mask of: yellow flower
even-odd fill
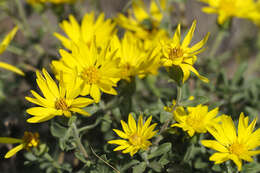
[[[15,35],[18,29],[17,25],[16,27],[11,30],[3,40],[0,44],[0,55],[6,50],[7,46],[8,46]],[[21,70],[9,64],[2,62],[0,62],[0,68],[4,68],[5,69],[16,73],[23,76],[25,75]]]
[[[202,10],[203,12],[211,14],[214,13],[218,14],[218,22],[219,24],[223,24],[226,20],[232,17],[245,18],[249,18],[256,10],[256,5],[254,0],[200,0],[200,1],[208,4],[210,6],[206,7],[203,7]]]
[[[185,111],[184,107],[177,107],[177,109],[173,112],[174,118],[177,122],[177,123],[172,124],[171,127],[179,127],[188,132],[188,134],[192,137],[196,131],[196,133],[205,133],[207,132],[207,128],[219,122],[219,118],[216,118],[216,117],[218,113],[218,108],[216,108],[208,112],[208,106],[199,105],[195,107],[189,107],[187,108],[188,112]]]
[[[58,4],[69,3],[73,3],[77,0],[27,0],[27,3],[31,5],[35,5],[41,3],[51,3]]]
[[[60,24],[60,26],[64,32],[65,32],[68,37],[68,38],[65,37],[60,34],[54,32],[54,36],[58,38],[67,49],[71,50],[72,48],[72,44],[82,41],[89,46],[91,45],[93,39],[95,39],[96,43],[98,46],[102,46],[103,44],[107,43],[116,32],[115,28],[116,24],[109,19],[105,20],[104,17],[105,19],[104,13],[101,13],[95,21],[95,16],[94,12],[90,13],[86,13],[84,17],[80,26],[74,16],[70,15],[69,17],[69,21],[65,20]]]
[[[148,140],[152,138],[157,132],[158,131],[153,131],[156,126],[156,123],[150,125],[152,118],[152,116],[149,117],[144,124],[142,115],[140,115],[138,120],[138,124],[136,126],[136,122],[131,114],[129,114],[128,120],[128,124],[122,120],[121,121],[121,122],[124,132],[120,130],[114,129],[113,129],[119,137],[120,137],[126,140],[121,139],[108,141],[109,144],[115,144],[119,145],[118,147],[114,149],[114,151],[123,150],[122,152],[125,153],[130,153],[131,156],[138,152],[139,149],[147,150],[152,143]]]
[[[133,1],[132,8],[132,10],[129,10],[129,16],[127,17],[120,13],[116,19],[116,22],[122,27],[130,31],[135,33],[137,37],[142,39],[146,39],[153,29],[158,29],[161,21],[163,17],[163,15],[156,3],[156,0],[152,0],[150,6],[149,10],[147,10],[146,11],[144,2],[141,0],[136,0],[138,1]],[[159,0],[160,6],[163,10],[166,8],[166,0]]]
[[[34,117],[29,118],[26,122],[33,123],[37,123],[41,122],[46,121],[54,117],[63,115],[67,117],[71,117],[72,113],[70,112],[76,112],[85,116],[90,116],[90,114],[81,108],[85,107],[94,102],[92,99],[82,97],[78,97],[81,91],[81,87],[76,79],[70,79],[71,85],[67,87],[64,86],[63,76],[60,77],[59,87],[44,68],[43,71],[44,78],[38,70],[36,73],[37,77],[36,81],[42,93],[45,98],[44,98],[31,89],[32,95],[36,98],[24,97],[29,101],[35,104],[39,105],[39,107],[35,107],[27,109],[26,112]]]
[[[167,0],[159,0],[160,9],[158,6],[156,2],[156,0],[151,0],[150,6],[149,10],[146,10],[145,5],[142,0],[136,0],[138,1],[133,1],[132,9],[129,10],[129,14],[128,17],[127,17],[120,13],[116,19],[115,19],[117,23],[128,31],[133,32],[134,36],[140,39],[144,42],[144,50],[148,50],[156,46],[160,40],[168,39],[168,34],[164,29],[160,29],[159,27],[163,17],[163,14],[161,10],[165,10],[166,8]]]
[[[158,56],[155,55],[151,49],[148,51],[144,51],[143,46],[144,46],[142,41],[136,38],[132,33],[128,32],[127,31],[121,41],[119,40],[117,36],[116,36],[112,39],[111,44],[112,50],[116,50],[116,56],[120,58],[119,69],[120,67],[121,73],[121,78],[130,81],[130,78],[135,76],[137,75],[141,78],[145,77],[148,74],[156,74],[160,64],[159,65],[159,60]]]
[[[0,143],[11,144],[20,143],[20,144],[6,153],[5,158],[9,158],[11,157],[21,150],[24,149],[28,150],[33,147],[37,147],[39,143],[39,134],[37,132],[35,133],[25,131],[22,139],[13,138],[9,137],[0,137]]]
[[[181,44],[181,32],[180,28],[181,28],[180,24],[179,24],[175,33],[172,40],[164,41],[162,41],[161,48],[162,54],[161,61],[163,65],[163,66],[167,67],[178,66],[182,69],[183,73],[183,82],[187,80],[189,76],[191,71],[200,78],[200,79],[205,82],[209,82],[207,78],[200,75],[199,74],[197,70],[192,65],[196,62],[197,56],[195,56],[205,50],[205,48],[202,48],[205,44],[207,42],[209,35],[209,33],[204,37],[205,38],[191,47],[189,47],[189,45],[192,39],[195,29],[196,25],[196,21],[194,21],[191,27]]]
[[[256,124],[256,119],[253,120],[251,124],[248,125],[249,118],[244,116],[241,112],[239,119],[238,127],[238,131],[236,133],[236,128],[233,122],[231,117],[226,115],[221,116],[221,124],[215,124],[215,126],[208,129],[209,133],[217,140],[202,140],[201,143],[205,146],[212,149],[218,151],[211,156],[208,160],[216,162],[214,164],[219,164],[224,162],[228,160],[232,160],[237,166],[239,171],[241,170],[242,166],[242,160],[246,161],[251,162],[253,161],[252,156],[260,154],[260,150],[253,150],[260,145],[260,129],[253,131]]]
[[[81,94],[84,96],[90,94],[91,97],[94,98],[95,102],[99,102],[101,95],[101,91],[108,94],[117,95],[116,90],[112,87],[116,87],[118,82],[120,78],[120,71],[118,68],[118,60],[113,60],[115,52],[108,52],[108,47],[100,50],[93,42],[91,47],[88,47],[85,43],[81,42],[72,48],[72,53],[67,52],[64,50],[60,50],[61,57],[61,61],[53,61],[52,64],[53,68],[57,75],[58,78],[60,72],[63,72],[64,76],[65,85],[70,85],[70,80],[72,76],[76,76],[81,84],[83,82],[83,88]]]

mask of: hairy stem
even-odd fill
[[[73,130],[74,135],[78,149],[79,149],[86,159],[90,158],[89,157],[82,143],[81,142],[79,135],[79,133],[76,125],[74,121],[72,124]]]
[[[160,134],[165,131],[169,124],[172,119],[172,117],[170,117],[163,125],[160,130],[159,133],[158,137],[156,139],[154,144],[157,145],[158,145],[161,139]],[[177,93],[176,104],[173,106],[172,111],[172,112],[175,111],[175,110],[179,104],[181,100],[182,94],[181,86],[177,86]]]

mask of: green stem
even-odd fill
[[[15,2],[17,6],[19,15],[21,18],[22,19],[25,31],[25,35],[27,36],[31,36],[31,32],[32,33],[26,17],[26,14],[23,6],[21,2],[21,0],[15,0]]]
[[[215,39],[214,43],[210,51],[209,56],[211,58],[215,56],[217,52],[217,51],[219,48],[223,40],[227,33],[225,32],[227,31],[222,30],[220,32],[219,30],[216,40]]]
[[[172,119],[172,117],[170,117],[163,125],[160,130],[159,133],[158,137],[156,138],[154,144],[157,145],[158,145],[161,139],[160,134],[162,134],[162,132],[164,132],[169,125],[169,124]],[[182,94],[182,90],[181,86],[177,86],[177,93],[176,104],[173,106],[172,111],[173,113],[175,110],[178,106],[181,101]]]
[[[75,122],[73,122],[72,125],[73,130],[75,139],[76,141],[76,145],[77,143],[78,148],[87,160],[89,157],[82,143],[81,142],[79,135],[79,132],[76,126]]]

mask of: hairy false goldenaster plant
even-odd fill
[[[21,150],[24,149],[28,150],[33,147],[37,147],[39,144],[39,134],[37,132],[35,133],[25,131],[22,139],[7,137],[0,137],[0,143],[11,144],[13,144],[20,143],[20,144],[12,149],[6,153],[5,158],[9,158],[11,157]]]
[[[116,28],[115,30],[116,24],[110,19],[106,19],[105,21],[105,17],[104,13],[101,13],[95,20],[95,14],[96,13],[92,12],[90,13],[86,13],[83,18],[80,26],[80,24],[79,24],[73,15],[69,15],[69,20],[65,20],[60,23],[60,26],[67,36],[67,37],[55,32],[54,36],[58,38],[66,48],[70,50],[72,49],[72,45],[81,41],[83,41],[86,45],[90,46],[94,38],[97,45],[100,46],[107,43],[116,32]]]
[[[253,161],[252,156],[260,154],[260,150],[254,150],[260,146],[260,129],[254,130],[256,123],[256,118],[248,125],[249,117],[245,117],[243,113],[241,113],[239,118],[238,127],[237,131],[231,117],[226,115],[221,116],[221,123],[215,125],[208,128],[209,133],[217,140],[201,140],[202,145],[215,150],[218,151],[212,155],[208,160],[216,162],[214,164],[219,164],[224,162],[228,160],[232,160],[236,164],[239,171],[242,169],[242,160],[246,161],[251,162]]]
[[[218,14],[218,23],[221,24],[222,24],[227,20],[232,17],[244,18],[248,18],[249,19],[257,17],[259,20],[259,16],[257,13],[257,6],[255,1],[253,0],[200,0],[200,1],[205,3],[209,5],[207,6],[202,8],[202,11],[206,13],[212,14],[213,13]]]
[[[119,59],[114,59],[115,52],[109,52],[108,47],[107,49],[108,44],[100,50],[93,41],[92,46],[87,46],[84,42],[80,42],[72,47],[72,52],[70,53],[64,50],[60,49],[61,59],[58,61],[53,61],[52,66],[56,74],[56,77],[59,78],[59,73],[63,73],[65,85],[71,85],[70,79],[76,77],[83,86],[83,88],[80,94],[84,96],[89,95],[96,101],[94,102],[99,102],[101,97],[101,91],[108,94],[117,95],[116,89],[112,88],[117,86],[117,83],[120,79],[120,70],[118,67]]]
[[[122,120],[121,119],[121,124],[124,131],[113,129],[116,134],[123,139],[120,139],[108,141],[109,144],[113,144],[120,145],[114,149],[114,151],[123,150],[122,152],[124,153],[128,153],[132,156],[140,150],[140,149],[147,150],[152,143],[148,140],[151,139],[157,132],[158,131],[153,131],[156,126],[156,123],[150,125],[152,119],[151,115],[144,123],[142,115],[139,116],[137,125],[132,115],[133,114],[129,114],[128,119],[128,124]]]
[[[81,108],[88,106],[94,102],[92,99],[83,97],[78,97],[82,89],[81,85],[79,83],[76,78],[69,79],[72,85],[65,86],[63,80],[62,73],[59,82],[59,87],[44,68],[42,71],[44,76],[38,71],[36,73],[37,77],[36,81],[44,97],[41,96],[31,89],[32,95],[36,98],[24,97],[29,101],[40,106],[30,108],[26,110],[27,113],[33,116],[26,121],[32,123],[38,123],[46,121],[56,116],[61,116],[63,115],[67,117],[71,117],[73,112],[81,114],[85,116],[90,116],[90,114]]]
[[[120,62],[118,68],[120,69],[121,73],[121,78],[130,81],[131,77],[138,76],[141,78],[145,77],[148,74],[157,74],[158,69],[160,65],[159,62],[159,57],[154,53],[152,49],[145,51],[144,50],[144,45],[142,41],[134,36],[132,33],[128,32],[127,31],[121,41],[116,35],[112,40],[111,43],[112,50],[116,50],[116,55],[120,60]]]
[[[218,113],[218,108],[216,108],[210,111],[208,111],[208,107],[209,106],[199,105],[195,107],[189,107],[188,106],[187,111],[181,106],[177,107],[177,108],[173,113],[174,118],[176,121],[176,123],[172,124],[171,127],[179,127],[183,129],[183,131],[187,131],[190,137],[191,135],[191,137],[196,133],[205,133],[207,132],[207,128],[219,122],[219,118],[216,118],[216,117]]]
[[[187,34],[181,44],[181,28],[180,24],[178,25],[174,35],[172,39],[170,40],[162,41],[161,44],[161,51],[162,55],[161,60],[162,65],[166,67],[167,68],[176,66],[180,67],[183,73],[183,82],[187,80],[190,75],[190,71],[194,73],[197,76],[204,82],[209,82],[209,80],[205,77],[201,76],[198,72],[193,66],[197,59],[197,55],[206,49],[202,47],[206,44],[209,36],[209,32],[204,38],[204,39],[194,45],[190,47],[189,46],[193,36],[196,26],[196,20],[195,20]]]

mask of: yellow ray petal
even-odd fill
[[[24,144],[21,144],[17,146],[12,149],[6,153],[5,158],[10,158],[11,157],[24,148]]]
[[[0,62],[0,68],[2,68],[16,73],[20,75],[25,76],[24,72],[19,69],[16,67],[12,65],[2,62]]]

